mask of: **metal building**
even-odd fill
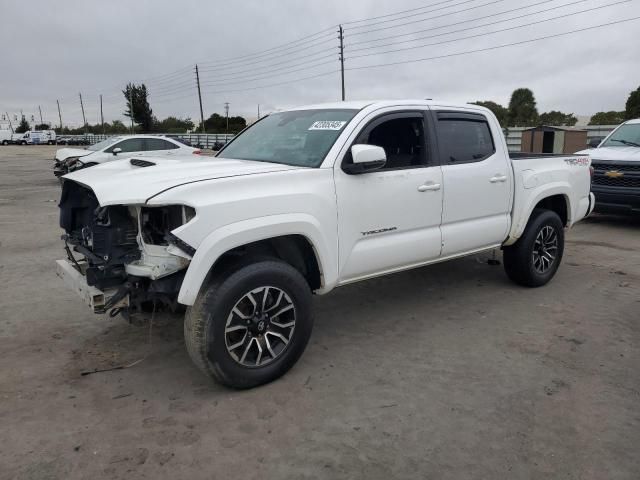
[[[527,129],[522,132],[521,148],[521,152],[534,153],[565,154],[571,154],[587,147],[587,130],[573,127],[541,126],[537,127]]]

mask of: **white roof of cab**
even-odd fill
[[[352,109],[361,110],[367,107],[379,108],[384,107],[409,105],[434,106],[445,106],[455,108],[469,108],[484,109],[477,105],[452,102],[447,102],[423,99],[401,99],[398,100],[352,101],[336,102],[320,104],[306,105],[295,107],[282,109],[281,111],[310,110],[315,109]]]

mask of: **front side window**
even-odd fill
[[[218,154],[218,158],[225,158],[271,162],[295,166],[314,167],[319,167],[327,154],[341,133],[358,111],[353,109],[315,109],[307,110],[291,111],[271,114],[250,127],[235,138]]]
[[[104,152],[111,153],[116,148],[120,148],[122,153],[135,152],[139,152],[144,150],[144,139],[140,138],[130,138],[122,141],[114,145]]]
[[[87,147],[87,150],[96,151],[102,150],[102,149],[114,144],[120,141],[122,137],[112,137],[99,142]]]
[[[640,147],[640,122],[635,124],[625,124],[619,127],[600,147],[616,147],[627,146]]]
[[[426,162],[423,116],[419,114],[404,116],[400,118],[391,118],[386,120],[376,121],[369,127],[365,129],[363,133],[355,143],[374,145],[384,148],[387,158],[386,165],[380,170],[389,170],[424,166]]]
[[[443,164],[449,163],[450,164],[474,162],[479,162],[489,157],[495,152],[495,148],[488,123],[484,120],[478,120],[454,118],[439,118],[438,123],[438,140],[441,158]]]

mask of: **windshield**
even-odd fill
[[[328,152],[349,121],[354,117],[358,110],[348,109],[316,109],[312,110],[291,111],[272,114],[253,125],[236,138],[218,154],[218,158],[229,158],[270,162],[296,166],[319,167]]]
[[[640,147],[640,123],[635,123],[631,124],[626,124],[619,127],[605,142],[600,145],[600,147],[632,146],[636,147]]]
[[[87,147],[86,149],[89,150],[94,151],[98,151],[103,149],[121,140],[123,138],[121,137],[112,137],[107,139]]]

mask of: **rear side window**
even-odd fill
[[[489,157],[496,152],[490,129],[485,117],[478,115],[464,115],[458,118],[450,114],[438,114],[438,141],[442,164],[451,164],[475,162],[479,162]]]
[[[144,141],[146,142],[146,146],[145,150],[149,151],[168,150],[180,148],[178,146],[170,142],[163,139],[158,138],[156,139],[148,138]]]

